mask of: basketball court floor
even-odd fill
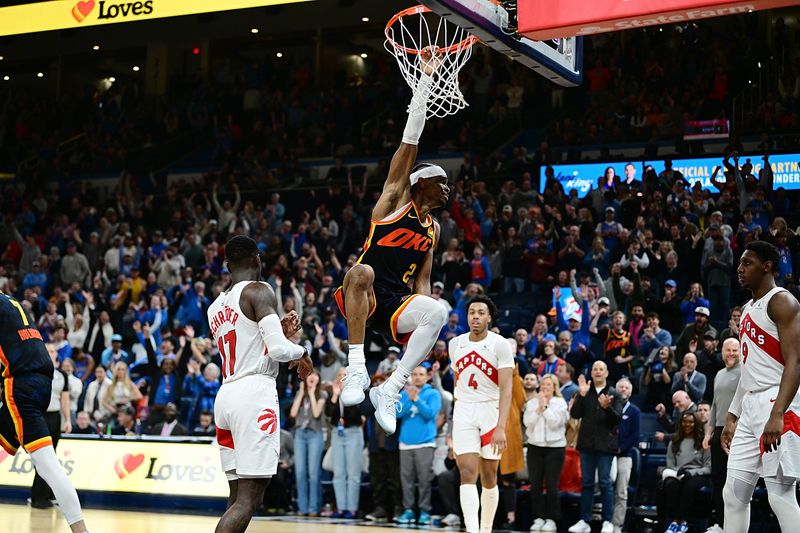
[[[158,512],[137,512],[91,509],[83,509],[86,523],[92,533],[209,533],[214,531],[218,518],[214,516],[185,514],[170,514]],[[247,530],[248,533],[386,533],[386,527],[362,525],[366,522],[340,521],[321,519],[305,519],[298,517],[288,516],[284,517],[255,517]],[[41,510],[33,509],[26,505],[0,504],[0,533],[71,533],[69,528],[58,509]],[[439,531],[458,531],[450,528],[435,528]],[[390,527],[413,530],[407,526],[396,526],[392,524]]]

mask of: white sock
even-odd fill
[[[42,477],[52,490],[62,512],[70,525],[83,520],[80,504],[77,493],[58,460],[53,447],[48,445],[41,448],[31,453],[30,457],[38,473]]]
[[[406,384],[412,372],[405,368],[404,368],[401,362],[385,383],[385,391],[392,393],[398,393]]]
[[[482,487],[480,499],[481,518],[480,519],[480,529],[481,533],[489,533],[492,531],[494,519],[498,505],[499,499],[499,490],[497,486],[490,488]]]
[[[478,513],[480,504],[477,487],[474,483],[470,485],[460,485],[460,502],[464,518],[465,529],[467,533],[479,533],[479,522]]]
[[[348,366],[355,367],[364,367],[366,363],[364,352],[364,344],[350,344],[348,352]]]

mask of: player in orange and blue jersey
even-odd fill
[[[429,164],[415,165],[418,141],[424,127],[427,105],[436,59],[428,53],[422,56],[424,73],[415,89],[402,143],[393,157],[382,193],[373,210],[369,235],[358,263],[347,272],[341,288],[336,291],[335,298],[340,310],[347,320],[349,336],[349,364],[341,397],[343,405],[358,405],[364,400],[364,391],[369,387],[370,379],[366,369],[363,345],[367,323],[377,332],[389,332],[398,343],[407,344],[405,353],[397,369],[383,385],[370,391],[370,398],[376,410],[376,420],[389,435],[396,430],[396,405],[400,398],[399,391],[404,386],[414,368],[428,355],[447,319],[447,309],[431,297],[430,277],[434,251],[439,235],[438,225],[430,216],[431,211],[445,206],[449,196],[448,177],[441,167]]]
[[[73,533],[86,533],[86,528],[77,494],[57,458],[45,417],[50,400],[54,368],[54,361],[37,328],[20,302],[0,291],[0,362],[3,390],[0,406],[0,447],[13,456],[21,445],[29,455],[37,472],[50,486]]]

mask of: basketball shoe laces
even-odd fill
[[[365,369],[359,369],[351,373],[349,373],[342,378],[342,382],[345,388],[355,388],[359,390],[365,390],[370,382],[369,376]]]
[[[395,418],[397,414],[402,413],[402,404],[400,403],[401,395],[400,393],[393,394],[389,393],[385,391],[381,391],[382,396],[384,396],[385,400],[383,403],[383,407],[386,414],[390,416],[395,412]]]

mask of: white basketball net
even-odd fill
[[[423,6],[417,6],[398,13],[387,25],[385,32],[386,38],[385,47],[396,59],[404,78],[412,90],[416,90],[426,64],[435,68],[430,75],[431,83],[425,89],[425,94],[415,96],[407,111],[411,114],[416,115],[426,112],[426,118],[437,117],[441,118],[455,113],[468,105],[459,87],[458,76],[460,70],[470,57],[472,52],[472,46],[478,39],[458,26],[435,14]],[[423,57],[423,51],[432,54],[433,58]]]

